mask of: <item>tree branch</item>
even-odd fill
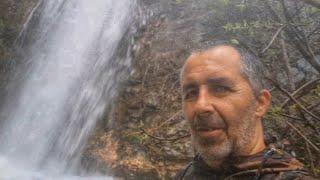
[[[266,50],[269,49],[269,48],[272,44],[283,29],[285,26],[286,25],[282,25],[275,33],[272,37],[270,41],[266,47],[261,51],[262,54],[265,53]]]
[[[282,88],[276,83],[271,79],[267,77],[267,79],[271,81],[274,85],[276,87],[281,91],[284,93],[293,101],[304,111],[312,117],[317,120],[320,121],[320,118],[315,115],[311,112],[309,111],[298,101],[287,91]]]
[[[296,116],[292,116],[287,114],[281,113],[277,113],[280,115],[284,117],[291,118],[289,119],[297,120],[303,123],[306,122],[307,125],[310,126],[319,136],[319,132],[316,126],[314,126],[312,122],[311,122],[306,118],[302,115],[303,118],[298,117]]]
[[[294,116],[288,115],[289,114],[279,113],[279,115],[292,119],[302,121],[304,121],[304,119]]]
[[[181,139],[185,138],[190,136],[190,134],[188,134],[174,138],[168,138],[158,137],[150,134],[146,132],[147,131],[142,128],[139,129],[143,132],[141,133],[143,133],[152,138],[160,141],[169,141],[173,142],[178,140]]]
[[[318,153],[320,153],[320,149],[309,140],[301,131],[292,124],[290,122],[286,121],[285,120],[286,124],[287,124],[293,129],[304,139],[305,139],[305,141],[311,145]]]
[[[298,111],[300,115],[304,120],[304,124],[309,126],[310,127],[320,136],[320,131],[318,126],[314,125],[314,121],[313,121],[305,116],[305,115],[301,109],[298,109]]]
[[[292,93],[291,96],[293,96],[293,97],[300,92],[305,89],[309,87],[315,83],[320,80],[320,78],[316,78],[318,79],[311,80],[304,84]],[[289,98],[285,100],[280,107],[282,108],[288,104],[286,103],[289,103],[291,99]]]

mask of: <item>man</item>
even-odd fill
[[[256,57],[245,51],[235,47],[227,45],[219,45],[205,51],[192,54],[187,60],[182,68],[181,77],[181,81],[183,101],[183,109],[187,120],[191,130],[192,143],[197,154],[192,162],[178,175],[178,179],[280,179],[308,178],[303,170],[303,166],[300,162],[279,150],[266,148],[264,137],[262,119],[268,108],[271,101],[271,96],[269,91],[263,88],[262,77],[263,73],[261,63]]]

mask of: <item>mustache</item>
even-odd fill
[[[194,119],[194,121],[192,121],[191,128],[196,131],[199,129],[225,129],[227,128],[227,124],[225,122],[221,117],[213,115],[214,114],[210,114],[208,115],[204,115],[206,116],[200,115],[196,115]]]

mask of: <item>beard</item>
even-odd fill
[[[203,139],[195,134],[197,133],[191,133],[191,138],[193,146],[198,154],[202,157],[205,162],[210,166],[211,163],[217,161],[224,161],[233,157],[240,155],[243,150],[250,146],[255,135],[255,127],[256,125],[254,115],[255,103],[253,102],[247,109],[245,115],[239,118],[242,120],[236,125],[227,128],[222,136],[219,140],[209,139]],[[220,117],[216,119],[221,119]]]
[[[207,141],[207,142],[201,139],[197,136],[196,135],[192,135],[191,138],[192,143],[195,148],[196,152],[207,162],[222,160],[231,154],[232,151],[234,146],[233,147],[234,144],[232,140],[230,139],[226,139],[223,141],[219,143],[216,143]]]

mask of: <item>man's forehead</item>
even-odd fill
[[[227,68],[231,70],[232,69],[240,69],[241,62],[240,60],[240,56],[239,52],[233,47],[231,46],[227,46],[223,45],[225,46],[217,46],[202,52],[192,54],[187,60],[184,65],[183,71],[185,71],[183,73],[189,72],[195,68],[202,66],[205,66],[209,64],[216,64]]]

